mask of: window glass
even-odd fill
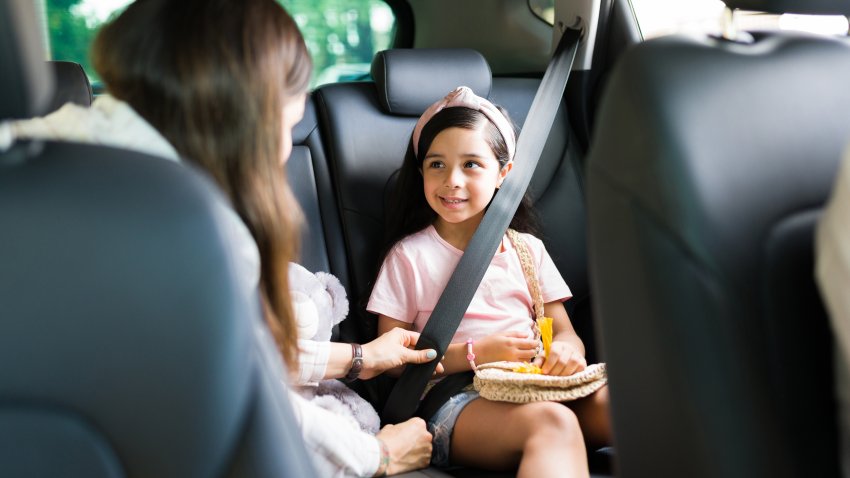
[[[719,0],[630,0],[642,33],[645,39],[676,33],[693,34],[720,34],[722,26],[722,18],[725,5]],[[848,19],[841,16],[822,16],[785,14],[779,15],[750,12],[736,12],[734,17],[735,25],[741,30],[799,30],[832,35],[846,35],[848,31]]]
[[[550,25],[554,25],[554,0],[528,0],[528,6],[535,15]]]
[[[89,55],[89,48],[100,25],[124,9],[133,0],[36,0],[41,8],[46,26],[47,46],[47,58],[55,60],[73,61],[81,64],[90,77],[92,83],[97,83],[99,79],[91,66]]]
[[[314,61],[313,87],[332,82],[368,79],[371,62],[375,53],[390,47],[394,35],[395,19],[390,7],[383,0],[282,0],[281,2],[293,16],[301,30]]]
[[[311,86],[332,82],[354,80],[368,78],[371,61],[376,52],[390,47],[394,34],[395,20],[391,8],[381,0],[279,0],[292,15],[301,29],[315,65]],[[88,74],[97,91],[99,79],[91,66],[89,58],[89,49],[97,30],[102,24],[122,11],[133,0],[34,0],[41,11],[47,40],[47,59],[72,61],[80,63]]]

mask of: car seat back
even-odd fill
[[[225,200],[207,177],[172,161],[112,148],[59,142],[19,141],[0,154],[0,363],[0,476],[126,476],[314,476],[289,405],[280,358],[262,320],[257,295],[236,282]],[[31,0],[13,0],[0,4],[0,82],[0,120],[37,115],[52,95],[49,83],[39,84],[35,79],[50,77],[37,40],[24,35],[37,29]]]
[[[378,267],[379,255],[383,239],[385,202],[394,185],[394,172],[400,168],[414,126],[419,116],[431,104],[459,85],[469,86],[478,94],[506,107],[515,122],[521,127],[540,81],[534,78],[492,78],[489,66],[479,53],[466,49],[398,49],[379,53],[373,62],[372,75],[375,81],[326,85],[317,90],[315,96],[340,211],[345,244],[349,259],[350,285],[349,292],[361,305],[354,310],[360,319],[342,323],[342,333],[346,340],[363,341],[374,335],[374,322],[362,312]],[[586,274],[584,204],[581,173],[581,155],[562,107],[559,111],[550,137],[530,187],[531,194],[541,218],[544,240],[553,259],[575,295],[567,304],[575,322],[590,322],[589,307],[584,307],[588,293]]]
[[[90,106],[92,102],[92,89],[87,75],[80,64],[68,61],[47,61],[55,77],[55,90],[52,101],[45,113],[51,112],[60,108],[65,104],[69,102],[86,107]]]
[[[347,267],[339,221],[339,215],[322,142],[319,131],[315,104],[311,95],[307,100],[303,119],[293,128],[293,146],[291,155],[286,164],[287,176],[290,185],[303,213],[303,222],[301,234],[299,264],[314,272],[322,271],[334,273],[344,285],[348,283]]]
[[[590,244],[595,307],[609,369],[617,451],[622,476],[837,476],[838,464],[831,345],[826,319],[813,278],[812,231],[830,190],[841,154],[850,136],[850,95],[843,80],[850,75],[850,45],[843,39],[788,33],[762,33],[747,41],[669,37],[648,41],[624,55],[612,75],[601,105],[588,163]],[[782,9],[790,2],[759,2],[759,7]],[[833,12],[848,14],[846,2],[833,2]],[[793,2],[804,14],[807,2]]]

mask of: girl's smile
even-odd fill
[[[449,209],[456,209],[460,208],[462,203],[467,201],[466,199],[451,197],[446,197],[440,196],[443,206]]]

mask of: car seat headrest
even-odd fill
[[[32,117],[42,113],[52,97],[54,79],[44,60],[44,50],[35,11],[35,3],[31,0],[9,0],[0,3],[0,68],[4,72],[0,77],[0,120]]]
[[[80,64],[74,62],[64,61],[48,61],[49,66],[53,69],[56,87],[52,100],[45,114],[56,110],[66,103],[70,102],[87,107],[91,105],[92,101],[92,90],[88,77]]]
[[[485,98],[489,96],[492,82],[492,74],[486,59],[478,52],[471,49],[393,49],[380,52],[374,58],[371,69],[372,76],[376,84],[381,105],[385,112],[398,115],[419,116],[433,103],[457,87],[462,85],[470,87],[477,95]]]
[[[772,13],[825,14],[842,15],[846,16],[850,15],[850,0],[722,0],[729,8],[736,9],[751,10]]]

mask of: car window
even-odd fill
[[[390,7],[383,0],[279,0],[292,15],[301,29],[315,65],[311,86],[340,81],[349,81],[368,78],[371,60],[376,52],[390,47],[394,36],[395,18]],[[33,0],[41,10],[47,47],[47,59],[73,61],[81,64],[89,76],[97,93],[100,80],[91,65],[88,52],[92,41],[98,29],[102,24],[122,11],[133,0]]]
[[[302,32],[315,64],[312,86],[335,82],[368,79],[371,62],[375,53],[390,47],[394,36],[395,18],[390,7],[383,0],[283,0],[282,3],[293,16]]]
[[[720,34],[725,5],[719,0],[631,0],[632,6],[644,39],[671,34]],[[734,18],[736,26],[741,30],[800,30],[823,34],[846,35],[848,31],[848,21],[846,17],[836,16],[794,15],[790,14],[778,15],[753,12],[736,12]]]

